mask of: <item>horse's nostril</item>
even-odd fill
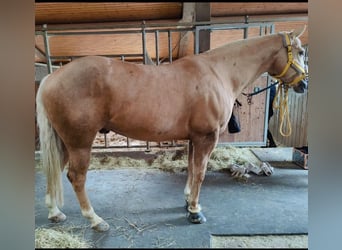
[[[295,92],[300,93],[304,93],[307,88],[307,84],[308,85],[306,80],[301,80],[298,84],[298,85],[294,87]]]

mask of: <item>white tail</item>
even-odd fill
[[[60,138],[52,126],[47,117],[45,108],[44,107],[41,94],[43,89],[43,85],[46,80],[48,76],[45,76],[41,82],[38,90],[36,99],[37,115],[37,121],[39,129],[39,134],[42,165],[46,175],[47,181],[47,192],[52,200],[56,200],[58,205],[63,206],[63,188],[62,183],[61,174],[63,167],[63,155],[62,142]]]

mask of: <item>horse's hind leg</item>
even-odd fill
[[[90,152],[91,148],[84,149],[77,149],[69,150],[69,168],[67,174],[68,179],[71,183],[76,194],[79,202],[82,214],[87,219],[91,222],[91,226],[94,230],[99,231],[106,231],[109,229],[109,225],[100,217],[95,213],[85,190],[85,186],[86,176],[90,161]]]
[[[48,184],[47,186],[45,199],[45,203],[47,207],[49,212],[48,217],[49,220],[56,223],[63,221],[66,219],[66,215],[58,209],[56,197],[57,195],[58,194],[52,195],[55,190],[53,190],[57,187],[52,187]],[[64,168],[68,161],[68,153],[64,145],[65,144],[62,144],[63,152],[63,163],[62,161],[60,168],[61,166],[60,172],[63,172]],[[60,191],[61,193],[58,195],[63,195],[62,193],[62,180],[60,175],[58,181],[59,181],[61,190]],[[63,201],[59,200],[59,205],[63,205]],[[62,197],[58,198],[62,200]]]
[[[190,194],[188,200],[188,212],[189,210],[188,218],[190,222],[195,223],[205,223],[206,219],[201,211],[201,208],[199,204],[199,198],[200,190],[203,180],[204,180],[207,167],[207,164],[211,154],[217,143],[219,134],[217,129],[217,131],[207,134],[208,135],[195,136],[192,141],[193,143],[193,159],[192,176],[192,180],[190,186]]]

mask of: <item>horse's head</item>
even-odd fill
[[[278,79],[280,83],[286,86],[291,87],[298,93],[304,93],[305,89],[307,89],[306,73],[304,67],[304,50],[299,39],[299,38],[304,32],[306,27],[301,31],[295,31],[280,33],[283,39],[283,47],[279,53],[278,52],[279,57],[275,61],[275,68],[279,73],[271,76]]]

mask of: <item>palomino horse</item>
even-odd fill
[[[202,223],[206,221],[199,204],[200,189],[205,176],[207,163],[213,150],[217,144],[219,136],[226,128],[231,115],[234,102],[246,86],[254,82],[262,73],[267,72],[286,86],[302,92],[305,87],[301,80],[305,77],[302,46],[299,38],[302,32],[283,32],[234,42],[198,55],[184,57],[168,65],[141,65],[98,56],[87,56],[69,63],[43,79],[37,94],[37,118],[40,131],[40,144],[43,164],[47,177],[47,188],[45,200],[49,211],[48,218],[53,222],[63,221],[67,217],[57,208],[63,204],[61,176],[64,167],[68,162],[67,176],[77,196],[83,216],[90,220],[93,229],[100,231],[108,231],[109,225],[96,214],[88,198],[85,188],[86,175],[90,159],[93,140],[100,129],[110,130],[128,137],[146,141],[189,140],[188,165],[188,176],[184,191],[189,220],[193,223]]]

